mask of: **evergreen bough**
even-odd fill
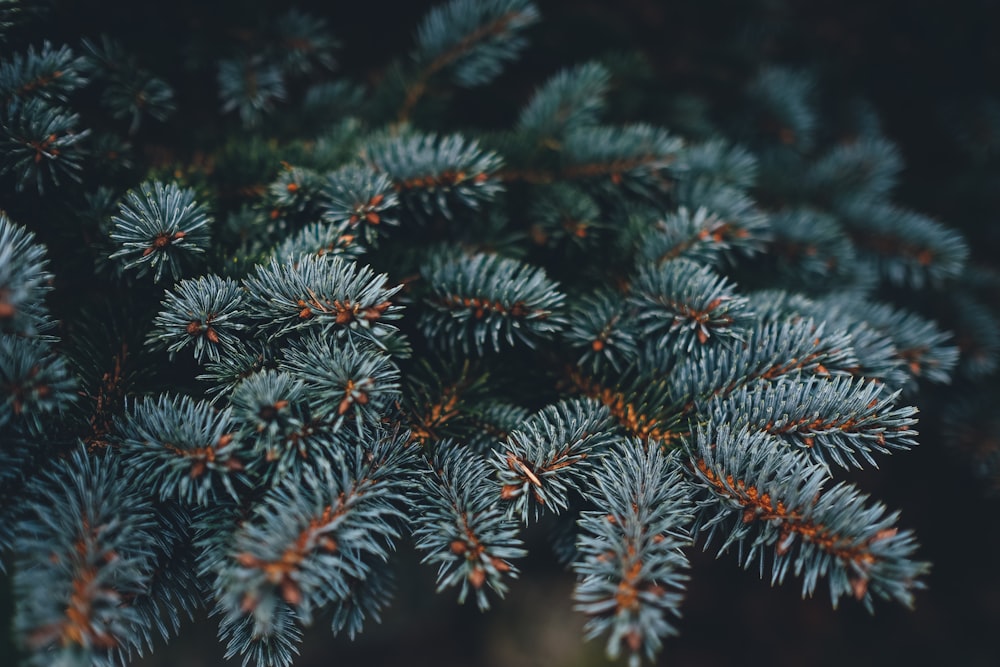
[[[573,600],[612,657],[653,658],[680,623],[690,548],[716,546],[779,582],[794,574],[806,596],[824,584],[832,597],[912,605],[928,566],[898,517],[848,483],[833,481],[836,466],[875,466],[879,456],[916,445],[915,391],[919,382],[947,383],[960,359],[948,333],[931,320],[877,299],[879,284],[918,290],[956,279],[969,252],[959,234],[890,200],[901,166],[899,151],[869,122],[853,143],[829,146],[810,76],[786,68],[765,68],[746,85],[739,113],[707,141],[690,140],[648,122],[607,122],[616,73],[600,61],[570,66],[540,85],[505,131],[455,131],[424,110],[449,89],[487,86],[521,52],[540,14],[529,0],[450,0],[423,19],[412,51],[373,89],[335,76],[337,42],[325,22],[294,10],[253,29],[253,40],[212,49],[224,134],[205,154],[121,158],[151,124],[169,122],[177,110],[171,86],[106,35],[57,48],[6,14],[0,80],[0,176],[11,214],[0,214],[0,547],[16,598],[15,630],[26,664],[123,664],[174,634],[200,608],[214,613],[228,655],[253,665],[291,665],[304,628],[325,613],[352,638],[392,600],[394,551],[408,540],[437,571],[437,584],[486,609],[505,593],[529,549],[523,526],[569,515],[573,534],[557,552],[578,578]]]

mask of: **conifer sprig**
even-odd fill
[[[578,579],[574,594],[575,608],[589,617],[585,628],[588,639],[607,634],[607,654],[612,660],[627,653],[631,667],[639,666],[642,656],[652,660],[661,647],[662,639],[678,633],[671,617],[678,617],[689,566],[681,548],[689,544],[688,526],[693,516],[687,489],[679,470],[677,454],[664,455],[658,447],[643,447],[639,441],[631,440],[616,445],[594,470],[594,484],[588,495],[599,510],[583,512],[579,521],[580,531],[577,541],[579,556],[572,564]]]
[[[963,238],[929,217],[888,204],[859,198],[837,207],[859,251],[874,262],[882,276],[894,285],[906,285],[919,289],[927,285],[936,286],[959,275],[964,267],[970,251]]]
[[[496,153],[482,150],[477,141],[467,139],[458,134],[440,136],[433,134],[406,133],[400,136],[389,136],[371,143],[366,150],[365,159],[376,171],[386,174],[399,192],[401,201],[414,213],[432,216],[439,213],[450,219],[463,210],[478,209],[496,197],[503,190],[495,175],[503,162]]]
[[[179,280],[192,263],[193,255],[203,254],[209,242],[209,227],[211,219],[206,208],[195,201],[194,190],[180,188],[177,184],[152,181],[130,190],[120,204],[118,213],[112,219],[114,229],[109,236],[120,248],[109,257],[120,260],[126,270],[135,269],[139,277],[151,272],[155,281],[159,282],[165,278]]]
[[[244,126],[253,127],[260,124],[264,116],[272,112],[278,103],[287,97],[287,88],[281,67],[269,63],[260,57],[247,57],[223,60],[218,64],[217,79],[221,101],[221,109],[224,113],[237,112]]]
[[[743,327],[751,321],[752,314],[748,311],[746,298],[737,296],[733,287],[726,278],[715,273],[710,267],[700,266],[686,259],[676,259],[658,266],[648,266],[641,268],[633,283],[631,300],[639,312],[638,317],[646,336],[656,336],[656,346],[670,349],[675,345],[690,353],[698,346],[703,346],[711,340],[738,341],[742,339]]]
[[[805,450],[820,463],[830,460],[843,467],[862,465],[859,457],[871,465],[877,465],[870,452],[888,453],[892,449],[907,449],[915,445],[916,409],[910,406],[893,407],[899,392],[884,396],[884,385],[847,376],[839,376],[827,379],[815,376],[804,378],[783,377],[774,383],[745,385],[723,399],[714,399],[707,409],[713,423],[767,432]]]
[[[324,222],[310,223],[293,235],[288,237],[274,250],[273,257],[280,263],[296,263],[300,255],[307,254],[322,257],[342,256],[347,259],[355,259],[366,250],[356,234],[344,229],[344,226]]]
[[[853,486],[843,482],[824,490],[829,474],[827,467],[809,462],[765,432],[739,431],[724,426],[700,429],[692,441],[691,478],[702,490],[698,504],[700,512],[695,522],[698,535],[704,534],[706,548],[717,535],[721,540],[720,554],[735,544],[745,568],[758,561],[762,577],[770,549],[775,550],[771,562],[771,583],[781,583],[789,571],[802,578],[803,595],[812,595],[821,577],[826,576],[833,606],[846,594],[872,608],[872,595],[913,605],[913,591],[924,586],[918,578],[927,572],[929,564],[911,560],[917,544],[911,531],[899,531],[895,524],[898,514],[888,514],[882,504],[873,504]]]
[[[722,258],[738,250],[750,255],[759,250],[770,229],[767,219],[760,214],[753,212],[728,218],[700,206],[693,213],[682,205],[677,211],[656,224],[652,231],[644,237],[640,250],[642,258],[652,263],[661,264],[679,257],[703,264],[718,264]],[[742,203],[737,200],[731,205],[738,206]]]
[[[351,594],[353,580],[364,580],[375,563],[386,560],[399,531],[404,495],[413,455],[400,435],[375,431],[369,446],[356,445],[347,451],[340,469],[326,467],[273,488],[256,508],[249,520],[241,523],[232,537],[227,556],[218,564],[217,583],[220,606],[225,615],[221,626],[223,633],[253,618],[253,639],[278,646],[288,645],[289,616],[308,626],[318,610]]]
[[[393,334],[397,329],[387,322],[400,318],[402,307],[393,303],[390,298],[402,287],[388,287],[386,274],[376,275],[370,267],[361,267],[340,257],[319,257],[304,255],[295,263],[282,264],[273,259],[269,264],[261,266],[243,282],[247,292],[247,313],[272,340],[305,329],[313,328],[342,337],[358,337],[376,342]]]
[[[636,318],[630,317],[628,302],[615,292],[606,289],[573,302],[568,317],[568,324],[562,335],[563,339],[580,354],[576,364],[590,373],[599,373],[609,366],[616,371],[622,371],[638,358],[641,328]]]
[[[31,433],[38,435],[45,432],[46,419],[66,412],[68,407],[76,400],[77,382],[64,358],[53,351],[45,341],[34,338],[23,338],[8,334],[0,334],[0,428],[10,423]]]
[[[586,126],[567,132],[560,150],[560,167],[557,171],[526,169],[505,171],[502,175],[505,180],[544,184],[562,181],[582,182],[607,194],[624,191],[657,200],[673,189],[676,175],[671,169],[678,167],[678,159],[683,142],[663,129],[645,124],[637,124],[619,127]]]
[[[39,194],[43,194],[47,185],[61,186],[67,179],[78,182],[81,178],[82,161],[85,151],[83,141],[90,134],[89,130],[78,130],[79,116],[63,108],[51,106],[43,99],[35,98],[23,102],[19,100],[5,106],[0,112],[0,175],[14,174],[17,191],[23,191],[32,183]]]
[[[509,502],[508,512],[528,524],[529,516],[536,520],[545,508],[557,514],[569,508],[570,489],[579,487],[588,479],[590,470],[617,438],[610,428],[610,416],[606,407],[588,399],[565,400],[541,410],[511,432],[495,451],[494,465],[501,485],[501,498]]]
[[[16,99],[40,98],[49,102],[66,103],[71,93],[87,83],[81,59],[66,45],[55,48],[47,40],[39,50],[30,45],[26,52],[14,54],[0,64],[0,100],[6,106]]]
[[[205,401],[196,401],[188,397],[161,396],[155,399],[149,398],[131,402],[124,415],[116,420],[113,439],[118,445],[122,457],[135,471],[137,482],[162,500],[175,500],[187,506],[208,505],[223,491],[234,499],[238,498],[237,488],[246,482],[239,443],[235,440],[236,430],[230,409],[217,410]]]
[[[473,87],[486,84],[499,74],[504,64],[516,58],[526,44],[521,32],[539,19],[537,8],[528,0],[453,0],[430,11],[418,28],[415,48],[410,56],[417,69],[417,74],[407,87],[406,94],[398,115],[401,121],[406,121],[425,92],[433,76],[446,75],[456,84],[463,87]]]
[[[330,427],[335,430],[353,417],[360,434],[366,425],[373,428],[400,397],[400,371],[388,355],[370,346],[343,344],[314,335],[307,335],[282,351],[279,368],[304,382],[308,394],[311,414],[317,419],[332,423]]]
[[[251,374],[236,385],[230,399],[233,415],[240,425],[239,438],[248,444],[253,455],[250,468],[259,468],[277,480],[293,472],[300,472],[303,468],[321,464],[339,447],[311,414],[307,389],[303,381],[286,372],[265,369]]]
[[[413,534],[418,549],[426,552],[423,562],[438,563],[438,590],[459,586],[459,603],[464,603],[471,592],[480,610],[489,609],[488,587],[502,598],[507,589],[506,577],[516,577],[519,571],[510,561],[528,554],[521,546],[516,523],[495,502],[500,495],[500,486],[492,476],[492,467],[478,454],[449,442],[441,442],[429,462],[430,472],[420,477],[420,482],[414,490],[416,504],[421,513]]]
[[[559,148],[559,139],[568,131],[579,127],[595,125],[605,105],[604,99],[610,84],[611,74],[602,64],[592,62],[559,72],[538,89],[521,112],[516,126],[517,131],[536,137],[536,141],[551,142],[553,148]]]
[[[465,256],[449,252],[432,257],[423,273],[431,291],[425,299],[428,308],[424,310],[420,321],[421,329],[429,339],[441,341],[445,348],[480,354],[489,349],[500,351],[501,344],[514,345],[516,341],[532,347],[540,340],[549,338],[563,327],[564,320],[561,310],[565,297],[558,289],[557,284],[546,276],[544,270],[517,260],[484,253]]]
[[[114,453],[97,456],[88,455],[82,448],[35,480],[29,491],[36,501],[18,525],[15,548],[19,556],[14,585],[18,600],[17,627],[19,640],[35,665],[70,664],[114,665],[122,663],[122,657],[142,648],[142,637],[150,629],[141,627],[142,618],[131,601],[147,592],[156,540],[154,515],[152,505],[129,484]]]
[[[44,246],[36,242],[34,234],[10,220],[5,213],[0,212],[0,332],[34,335],[47,328],[48,316],[44,301],[45,294],[51,289],[50,282],[53,275],[47,271],[46,252]]]
[[[757,380],[772,382],[786,376],[799,377],[811,375],[827,376],[834,373],[845,374],[859,365],[849,335],[841,331],[828,332],[824,325],[818,325],[811,319],[791,318],[780,322],[764,322],[748,327],[743,343],[723,350],[707,358],[688,357],[660,368],[673,368],[669,379],[674,395],[691,397],[692,402],[687,409],[697,409],[712,398],[727,395],[741,387]]]
[[[367,243],[374,245],[387,226],[398,225],[395,209],[399,199],[388,176],[363,167],[350,165],[329,174],[324,195],[328,203],[323,213],[323,219],[345,230],[362,236]]]
[[[771,249],[776,258],[779,271],[788,276],[793,276],[802,281],[805,289],[822,290],[830,285],[832,281],[857,268],[858,260],[855,246],[846,236],[843,228],[834,217],[817,210],[802,208],[781,210],[770,217],[773,238],[771,242]]]
[[[196,279],[180,281],[171,292],[166,293],[162,305],[164,309],[154,319],[154,327],[147,340],[147,344],[165,349],[172,354],[188,347],[193,347],[194,356],[199,361],[205,359],[216,361],[239,343],[239,335],[247,326],[242,315],[244,294],[239,284],[229,278],[207,275]]]
[[[640,440],[648,445],[667,449],[675,447],[684,431],[681,419],[684,393],[675,393],[669,379],[632,365],[620,375],[608,373],[592,375],[574,370],[569,373],[569,381],[574,389],[601,402],[627,434]]]
[[[87,74],[102,85],[101,101],[115,119],[129,119],[128,133],[133,136],[138,130],[144,117],[149,117],[162,122],[174,112],[175,106],[173,90],[166,82],[139,65],[135,57],[128,53],[121,44],[103,34],[99,42],[87,39],[82,40]]]
[[[560,184],[540,189],[536,200],[531,207],[530,214],[535,224],[531,231],[532,237],[537,242],[553,248],[569,250],[591,250],[600,243],[603,231],[609,229],[610,225],[604,220],[597,202],[582,188]]]

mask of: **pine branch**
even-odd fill
[[[785,276],[802,282],[800,290],[830,291],[846,275],[858,270],[857,251],[835,218],[820,211],[805,208],[783,209],[770,217],[774,237],[769,250],[778,258],[778,268]]]
[[[531,515],[536,522],[542,510],[546,508],[557,514],[568,509],[571,489],[580,487],[598,460],[616,439],[610,428],[609,411],[595,401],[577,399],[564,401],[547,407],[536,413],[511,433],[495,452],[494,466],[501,484],[500,498],[508,502],[508,513],[521,519],[526,525]]]
[[[230,410],[217,411],[209,403],[185,397],[160,396],[156,399],[145,399],[132,402],[123,417],[116,419],[112,440],[117,443],[123,460],[134,467],[137,482],[163,500],[176,500],[187,506],[212,504],[222,490],[234,499],[238,498],[237,487],[241,487],[248,481],[244,475],[239,441],[235,440],[236,428]]]
[[[223,618],[220,631],[236,638],[247,631],[233,629],[253,621],[252,640],[230,645],[247,655],[260,649],[280,655],[294,644],[295,634],[291,627],[291,619],[308,626],[318,610],[351,594],[353,581],[365,579],[376,562],[386,560],[399,533],[398,523],[404,515],[399,506],[403,502],[413,451],[405,447],[405,436],[385,432],[372,434],[374,439],[346,453],[343,470],[327,468],[273,488],[256,507],[250,519],[237,527],[226,557],[219,565],[216,583]],[[262,641],[272,648],[263,649]]]
[[[711,211],[703,206],[692,213],[684,206],[679,207],[676,213],[667,216],[655,226],[653,230],[644,237],[640,250],[642,258],[658,265],[680,258],[707,265],[719,263],[722,258],[730,255],[734,249],[751,255],[760,249],[770,227],[766,219],[759,214],[737,208],[738,214],[733,216],[720,216],[713,211],[721,209],[740,207],[741,202],[737,200],[731,203],[716,202]],[[693,193],[693,197],[701,201],[709,199],[702,193]]]
[[[128,130],[129,135],[135,135],[144,116],[163,122],[176,110],[172,88],[164,81],[138,65],[136,59],[125,51],[122,45],[103,34],[99,43],[88,39],[82,40],[88,75],[102,84],[102,103],[115,119],[128,119],[130,123]]]
[[[841,332],[827,333],[824,326],[807,319],[792,319],[787,321],[759,323],[748,328],[744,342],[740,345],[720,350],[709,358],[689,357],[661,365],[661,369],[672,368],[670,382],[673,395],[690,397],[691,401],[685,408],[685,412],[702,409],[706,402],[716,397],[725,397],[741,387],[756,381],[773,382],[785,376],[845,374],[857,365],[849,336]]]
[[[970,251],[963,238],[934,220],[920,214],[875,201],[856,199],[838,207],[838,212],[845,223],[858,249],[873,260],[882,276],[895,285],[908,285],[918,290],[926,285],[939,285],[958,276],[964,267]]]
[[[559,72],[539,88],[521,111],[516,127],[517,131],[535,137],[536,143],[554,142],[554,146],[558,147],[560,138],[567,132],[580,127],[594,125],[604,108],[604,99],[610,84],[610,74],[604,66],[592,62]]]
[[[566,251],[577,250],[586,250],[591,251],[601,243],[602,232],[613,228],[602,217],[600,209],[596,201],[581,188],[562,184],[556,184],[548,187],[540,188],[536,199],[530,207],[530,215],[534,224],[530,233],[537,243]]]
[[[277,480],[290,476],[297,477],[305,470],[317,466],[324,467],[324,463],[341,451],[341,443],[333,439],[332,434],[325,424],[314,418],[311,413],[309,397],[305,382],[286,372],[263,370],[250,375],[236,385],[230,399],[234,417],[241,426],[238,439],[249,444],[252,457],[248,467]]]
[[[460,364],[445,358],[419,360],[419,364],[407,372],[402,397],[406,422],[410,430],[410,438],[424,446],[432,445],[451,436],[466,441],[477,436],[476,424],[470,422],[473,416],[469,414],[467,404],[471,401],[488,399],[488,376],[466,358]]]
[[[400,399],[400,372],[389,356],[376,349],[340,345],[337,341],[313,335],[307,335],[284,349],[278,367],[303,382],[309,397],[310,413],[318,420],[330,422],[329,429],[336,431],[353,414],[359,436],[366,426],[372,427],[380,422],[390,407]]]
[[[46,184],[60,186],[66,178],[72,181],[80,182],[83,155],[85,151],[81,143],[89,134],[89,130],[77,130],[79,116],[59,107],[50,106],[42,98],[34,98],[23,102],[19,100],[5,106],[0,113],[0,175],[12,174],[16,182],[16,191],[24,191],[32,181],[38,193],[43,195]]]
[[[247,314],[251,319],[259,321],[261,329],[272,340],[301,330],[314,328],[326,334],[333,334],[340,338],[368,340],[376,343],[395,334],[396,328],[386,323],[399,318],[401,307],[389,300],[401,287],[386,288],[386,274],[376,275],[370,267],[360,267],[339,257],[325,257],[301,256],[296,264],[281,264],[273,259],[269,264],[258,267],[254,274],[243,280],[247,295]]]
[[[638,666],[641,655],[652,660],[661,647],[662,638],[678,634],[669,616],[678,616],[689,563],[680,548],[689,544],[688,525],[693,517],[686,486],[679,471],[676,454],[663,455],[657,447],[643,447],[639,441],[626,441],[615,446],[595,469],[595,485],[588,494],[600,510],[583,512],[577,544],[579,555],[573,563],[578,579],[574,594],[577,609],[589,617],[585,628],[588,639],[608,633],[607,656],[616,660],[623,651],[629,655],[629,665]]]
[[[887,514],[882,504],[867,504],[868,498],[844,482],[824,491],[823,486],[830,476],[825,466],[808,462],[764,432],[736,432],[725,426],[699,430],[691,445],[691,478],[701,489],[696,533],[705,535],[706,548],[718,534],[722,540],[720,553],[737,543],[740,559],[746,568],[758,559],[762,576],[767,550],[773,547],[771,583],[781,583],[790,569],[803,579],[803,595],[812,595],[820,577],[826,575],[834,607],[842,596],[849,594],[871,610],[873,595],[912,606],[914,590],[924,587],[917,578],[927,572],[929,564],[910,560],[917,546],[911,531],[899,531],[895,526],[897,514]]]
[[[458,602],[463,605],[470,592],[474,595],[479,609],[484,611],[490,607],[484,584],[503,598],[507,588],[504,576],[516,577],[519,571],[510,561],[528,554],[521,546],[516,523],[495,503],[500,494],[499,484],[491,477],[491,468],[483,458],[450,442],[441,442],[429,462],[430,474],[421,475],[413,491],[413,503],[418,510],[413,535],[418,549],[427,553],[421,562],[439,563],[437,578],[439,592],[447,587],[460,586]]]
[[[826,379],[814,376],[800,379],[790,376],[773,383],[745,386],[723,399],[714,399],[706,410],[713,424],[731,424],[732,428],[764,431],[805,450],[821,464],[829,459],[843,467],[850,465],[861,467],[858,455],[873,466],[877,466],[870,452],[888,453],[892,449],[908,449],[916,444],[914,428],[916,409],[912,407],[893,407],[899,392],[882,397],[884,385],[842,376]]]
[[[649,375],[631,366],[619,377],[612,379],[599,376],[590,376],[577,370],[571,370],[568,379],[572,387],[581,393],[597,400],[606,406],[611,414],[628,435],[644,442],[646,447],[657,446],[661,448],[670,448],[676,446],[683,435],[683,427],[678,428],[682,412],[677,398],[671,391],[670,383],[661,376]]]
[[[422,275],[432,291],[425,299],[428,309],[424,310],[420,322],[421,329],[429,339],[440,341],[443,347],[482,354],[487,347],[499,352],[502,341],[513,346],[516,341],[532,347],[560,330],[564,323],[561,307],[565,297],[554,282],[548,279],[543,270],[513,259],[485,254],[466,256],[443,253],[432,257]]]
[[[369,245],[377,246],[379,236],[384,234],[386,227],[399,225],[396,209],[399,199],[388,176],[363,167],[350,165],[328,174],[325,194],[328,204],[323,214],[323,219],[352,233],[360,234]]]
[[[301,255],[306,254],[318,257],[342,257],[349,260],[354,260],[366,251],[356,234],[345,230],[343,225],[319,222],[307,225],[295,234],[288,237],[274,250],[273,256],[280,264],[295,264]]]
[[[567,133],[560,152],[561,167],[555,171],[531,169],[514,169],[501,172],[501,180],[537,184],[549,184],[562,181],[581,181],[601,192],[612,193],[621,190],[656,199],[671,190],[674,185],[674,176],[670,169],[677,162],[682,142],[662,129],[648,125],[638,124],[621,127],[583,127]]]
[[[279,102],[286,98],[287,90],[282,70],[279,66],[268,63],[261,57],[249,57],[241,59],[230,59],[219,62],[217,76],[220,97],[222,101],[221,110],[225,113],[236,111],[245,127],[254,127],[260,124],[264,116],[271,113]]]
[[[713,139],[703,143],[690,145],[684,150],[683,161],[686,167],[685,182],[730,186],[738,190],[748,190],[756,184],[758,172],[758,161],[755,155],[742,146],[733,144],[723,139]]]
[[[46,40],[39,51],[30,45],[25,53],[14,53],[0,65],[0,101],[4,106],[9,105],[16,99],[22,100],[37,98],[53,103],[66,103],[71,93],[86,84],[87,80],[81,59],[66,44],[56,49]]]
[[[504,63],[515,58],[526,44],[519,33],[538,20],[538,11],[529,0],[453,0],[434,9],[426,17],[418,29],[416,46],[411,56],[419,72],[408,84],[404,100],[398,114],[398,122],[405,122],[425,93],[432,77],[446,73],[460,87],[473,87],[485,84],[498,75]]]
[[[879,137],[870,138],[866,137],[854,142],[838,145],[812,164],[805,178],[808,186],[826,201],[835,201],[843,197],[875,199],[885,196],[896,186],[903,167],[902,157],[897,147],[885,138]]]
[[[206,358],[215,361],[238,345],[240,333],[247,328],[242,316],[244,292],[234,280],[207,274],[195,280],[181,280],[165,297],[162,303],[163,309],[154,320],[154,330],[147,339],[147,345],[156,348],[163,348],[172,354],[193,345],[194,356],[199,362]]]
[[[14,333],[28,335],[35,335],[51,327],[50,319],[43,299],[51,287],[52,274],[47,271],[48,265],[45,246],[35,242],[34,234],[10,220],[5,213],[0,212],[0,333]]]
[[[746,308],[746,298],[737,296],[731,284],[708,267],[700,266],[686,259],[675,259],[661,265],[641,267],[633,283],[631,301],[638,312],[638,318],[643,327],[643,335],[655,336],[656,346],[666,348],[679,348],[691,353],[695,348],[695,341],[702,347],[711,340],[729,342],[742,340],[743,327],[750,322],[752,315]]]
[[[364,159],[375,171],[386,174],[399,192],[402,203],[412,212],[429,217],[439,213],[449,219],[462,210],[477,209],[496,198],[503,188],[494,175],[502,164],[501,158],[493,152],[483,151],[476,140],[468,140],[458,134],[445,135],[407,133],[400,136],[389,136],[369,143],[365,150]]]
[[[568,318],[568,324],[562,336],[568,345],[576,350],[579,356],[575,364],[589,373],[597,374],[610,369],[622,371],[639,358],[640,327],[635,317],[629,317],[628,304],[619,293],[608,291],[601,291],[573,302]]]
[[[166,185],[158,181],[152,181],[128,192],[120,205],[118,214],[112,218],[114,229],[110,235],[120,248],[109,257],[121,261],[124,269],[136,269],[138,277],[153,272],[154,281],[159,282],[168,274],[171,280],[179,280],[192,261],[192,255],[203,254],[209,241],[208,229],[211,219],[205,207],[195,202],[194,190],[180,188],[174,182]]]
[[[9,334],[0,334],[0,420],[0,429],[10,424],[17,428],[24,428],[29,434],[40,435],[46,433],[47,419],[64,412],[77,398],[77,383],[64,359],[51,350],[51,346],[45,342],[37,339],[16,337]]]
[[[14,548],[17,555],[17,569],[13,583],[18,602],[15,619],[18,635],[35,665],[76,664],[118,665],[134,650],[141,650],[142,616],[131,601],[147,591],[152,569],[156,524],[152,507],[145,498],[135,493],[115,455],[90,456],[81,448],[33,482],[25,514],[18,526]]]
[[[809,151],[814,145],[818,122],[817,114],[814,109],[815,81],[804,72],[783,67],[769,66],[762,69],[747,87],[746,94],[756,113],[748,114],[747,124],[753,122],[755,126],[746,128],[747,135],[762,132],[769,141],[800,151]]]

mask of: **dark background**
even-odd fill
[[[970,127],[979,100],[1000,94],[1000,3],[986,0],[932,1],[766,1],[538,0],[544,22],[532,31],[530,49],[490,90],[460,97],[461,111],[485,127],[508,124],[534,87],[559,68],[617,50],[643,52],[664,92],[693,92],[724,104],[764,57],[771,62],[814,67],[823,74],[823,86],[833,94],[860,94],[872,102],[881,116],[887,136],[899,145],[907,165],[896,201],[961,229],[969,238],[974,262],[995,267],[999,247],[1000,181],[996,154],[973,158],[955,139],[970,134],[996,152],[996,128]],[[778,589],[737,567],[733,557],[691,551],[693,570],[678,637],[667,640],[660,663],[680,666],[749,665],[1000,665],[1000,533],[997,518],[1000,503],[966,460],[947,447],[935,410],[950,389],[915,399],[924,414],[918,448],[880,460],[880,470],[851,476],[869,493],[901,512],[900,525],[918,532],[921,558],[934,562],[925,590],[917,593],[915,611],[879,603],[873,617],[850,599],[834,612],[825,591],[803,602],[796,581]],[[583,617],[571,610],[572,579],[538,548],[505,600],[485,614],[454,604],[454,592],[433,595],[433,568],[415,565],[417,557],[405,547],[400,555],[400,593],[380,626],[371,625],[354,643],[332,638],[324,623],[307,635],[299,665],[505,665],[603,665],[603,641],[581,643]],[[251,23],[256,11],[288,7],[288,3],[180,0],[173,2],[56,2],[50,32],[53,43],[106,32],[117,37],[177,90],[180,117],[217,110],[213,72],[190,72],[178,50],[190,34],[229,36],[234,26]],[[411,48],[413,29],[432,2],[295,2],[296,7],[325,17],[342,44],[340,68],[356,79],[376,81],[389,60]],[[185,627],[181,638],[142,663],[146,665],[222,665],[222,648],[214,640],[215,622],[201,618]]]

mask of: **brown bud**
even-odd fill
[[[249,553],[244,552],[236,555],[235,560],[236,558],[237,563],[244,567],[254,567],[258,564],[258,559]]]
[[[296,584],[290,579],[286,578],[282,580],[281,587],[281,591],[282,597],[287,604],[294,606],[296,606],[301,603],[302,599],[301,592]]]
[[[494,568],[498,571],[502,572],[506,572],[510,571],[511,567],[507,562],[499,558],[495,557],[491,557],[490,561]]]
[[[516,485],[508,484],[502,487],[501,492],[501,499],[506,500],[511,500],[517,497],[520,493],[520,486]]]
[[[861,577],[851,579],[850,584],[855,598],[860,601],[864,598],[867,592],[868,578],[863,576]]]

